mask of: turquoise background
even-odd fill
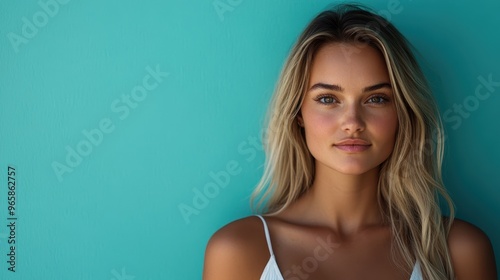
[[[297,36],[309,20],[333,1],[246,0],[194,1],[42,1],[0,1],[0,279],[104,279],[109,280],[200,279],[206,242],[216,229],[232,220],[251,214],[248,198],[262,171],[263,155],[260,137],[265,110],[283,62]],[[364,2],[390,19],[420,51],[419,57],[436,93],[447,131],[447,148],[444,169],[445,182],[457,206],[457,216],[477,225],[490,236],[500,264],[500,180],[499,119],[500,87],[481,88],[482,101],[475,94],[482,78],[500,82],[499,51],[500,1],[460,1],[374,0]],[[8,272],[7,167],[16,167],[16,273]],[[79,148],[85,155],[71,167],[66,162],[69,150]],[[54,170],[54,163],[68,166],[59,178]],[[87,147],[84,131],[94,133],[94,143]],[[160,77],[149,79],[150,71],[160,71]],[[454,111],[458,105],[464,106],[465,114]],[[205,188],[209,196],[204,199],[199,195]],[[133,91],[138,101],[126,99]],[[45,12],[43,3],[52,3]]]

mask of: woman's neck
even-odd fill
[[[316,169],[315,180],[308,192],[306,193],[297,201],[295,215],[299,214],[310,222],[321,224],[329,227],[341,235],[347,236],[361,231],[369,227],[378,226],[382,224],[382,214],[380,211],[377,199],[377,189],[379,177],[379,172],[378,168],[359,175],[342,174],[325,166],[318,165]]]

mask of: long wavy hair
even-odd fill
[[[381,164],[377,196],[379,206],[384,218],[391,226],[395,245],[391,248],[402,253],[405,267],[411,267],[418,259],[425,279],[455,279],[447,244],[447,237],[454,218],[454,205],[443,185],[441,171],[444,146],[443,128],[437,107],[427,82],[412,52],[411,44],[390,22],[363,6],[356,4],[342,4],[321,13],[310,22],[293,47],[279,78],[267,115],[267,129],[263,138],[266,155],[263,175],[254,192],[251,200],[254,207],[268,214],[277,214],[286,208],[308,190],[313,183],[315,171],[314,159],[308,150],[303,132],[296,121],[308,86],[313,58],[318,49],[328,43],[354,43],[358,46],[372,47],[380,51],[385,60],[393,90],[399,126],[393,151],[387,160]],[[443,219],[439,204],[440,195],[448,205],[449,217]]]

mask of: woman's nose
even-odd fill
[[[352,104],[350,105],[346,105],[345,109],[342,116],[342,121],[341,126],[343,130],[350,133],[359,132],[363,131],[365,128],[365,122],[364,122],[360,106],[356,104]]]

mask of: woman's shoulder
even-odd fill
[[[209,240],[205,252],[205,262],[204,266],[203,279],[230,279],[258,279],[270,256],[268,249],[262,221],[256,216],[249,216],[229,223],[215,232]]]
[[[266,242],[263,223],[257,216],[249,216],[231,222],[222,227],[213,234],[208,243],[207,247],[213,246],[222,247],[237,248],[241,247],[244,249],[253,245],[257,245],[263,242]]]
[[[470,223],[460,219],[454,218],[448,237],[448,244],[456,276],[459,279],[496,279],[496,267],[493,248],[489,238],[480,228]]]

